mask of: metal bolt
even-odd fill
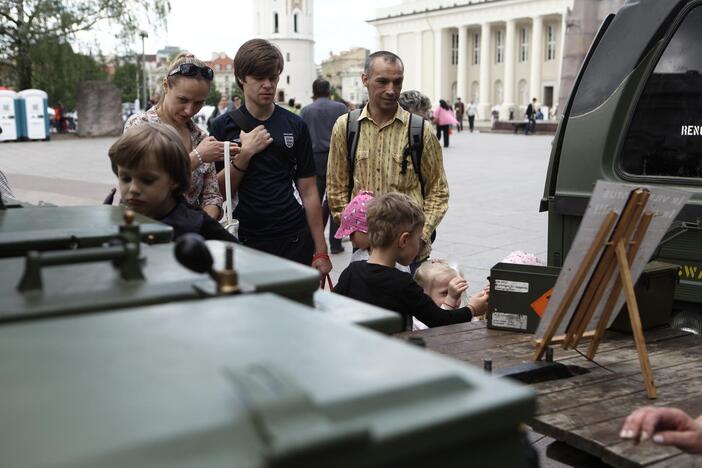
[[[492,373],[492,360],[488,359],[484,359],[483,361],[484,369],[487,373]]]
[[[552,363],[553,362],[554,352],[553,348],[549,346],[546,349],[546,356],[545,354],[546,362]]]

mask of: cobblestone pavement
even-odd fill
[[[450,259],[458,263],[471,284],[471,291],[478,291],[486,282],[490,267],[514,250],[526,250],[546,260],[546,213],[538,213],[538,205],[542,194],[552,136],[461,132],[451,136],[451,146],[444,151],[444,161],[451,194],[449,211],[438,229],[433,251],[433,257]],[[115,182],[106,153],[114,138],[81,139],[73,136],[60,136],[47,142],[0,143],[0,168],[7,176],[18,199],[34,203],[43,201],[60,205],[77,205],[100,204]],[[334,281],[349,261],[351,245],[344,241],[346,252],[331,257],[335,267],[333,274]]]

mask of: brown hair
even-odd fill
[[[189,190],[191,177],[190,162],[185,146],[176,131],[168,125],[148,122],[127,129],[124,133],[108,150],[108,154],[114,174],[118,175],[118,166],[133,169],[141,168],[149,159],[154,158],[159,166],[167,172],[175,185],[173,192],[174,197],[181,195]]]
[[[284,61],[282,53],[277,46],[263,39],[253,39],[244,43],[238,50],[234,59],[234,67],[236,80],[239,87],[243,90],[243,81],[246,76],[252,76],[258,78],[278,76],[283,71]]]
[[[193,76],[184,77],[183,75],[179,74],[169,75],[172,71],[177,69],[181,64],[190,63],[200,68],[209,67],[206,63],[198,59],[192,54],[188,52],[181,52],[174,59],[169,66],[164,78],[168,84],[169,88],[172,88],[180,79],[185,78],[194,79],[207,82],[211,88],[212,80],[207,80],[199,73]],[[162,104],[165,96],[161,92],[158,104]]]
[[[390,245],[404,232],[413,232],[424,225],[425,217],[421,207],[413,198],[401,193],[392,192],[370,200],[368,204],[367,215],[369,241],[371,248],[376,247],[382,248]]]

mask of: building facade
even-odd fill
[[[257,29],[257,36],[266,39],[280,47],[285,62],[278,86],[277,102],[285,102],[292,99],[304,106],[312,101],[312,84],[316,76],[314,59],[313,20],[313,0],[263,0],[255,2],[255,22]]]
[[[320,75],[331,83],[331,84],[343,97],[344,93],[342,81],[345,76],[349,80],[352,71],[356,71],[360,68],[361,72],[358,76],[360,81],[360,79],[365,61],[369,53],[369,50],[361,47],[355,47],[348,50],[335,54],[330,53],[329,57],[322,61]],[[348,98],[344,97],[345,101]],[[353,102],[358,102],[354,99]]]
[[[379,48],[398,53],[405,65],[404,90],[417,89],[431,98],[435,106],[441,98],[453,103],[459,96],[464,101],[477,103],[480,119],[488,119],[493,110],[498,111],[500,119],[521,119],[530,100],[534,98],[553,115],[559,101],[564,38],[569,11],[576,0],[475,0],[462,2],[435,0],[404,0],[400,5],[378,9],[376,19],[369,21],[377,30]]]
[[[213,69],[214,73],[214,86],[220,94],[231,99],[234,87],[236,86],[236,81],[234,73],[233,60],[227,54],[222,52],[223,53],[213,53],[212,60],[205,63]]]
[[[363,65],[350,67],[341,72],[340,76],[341,80],[341,97],[344,101],[359,105],[367,101],[368,97],[367,88],[363,85],[362,76],[364,69]]]

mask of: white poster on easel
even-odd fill
[[[632,281],[636,282],[668,229],[692,194],[685,191],[655,186],[637,185],[599,181],[596,185],[586,211],[557,281],[550,299],[535,335],[536,340],[543,338],[547,327],[553,321],[555,314],[594,240],[606,217],[612,210],[620,215],[632,191],[638,188],[646,188],[651,194],[643,212],[650,212],[654,215],[636,255],[630,266]],[[555,332],[556,336],[565,334],[566,330],[598,263],[595,260]],[[600,301],[586,329],[591,330],[595,329],[607,301]],[[608,298],[618,274],[612,276],[602,297]],[[625,300],[624,292],[620,291],[613,311],[620,310]],[[616,313],[611,315],[608,325],[616,318]],[[602,255],[603,248],[597,252],[597,259]]]

